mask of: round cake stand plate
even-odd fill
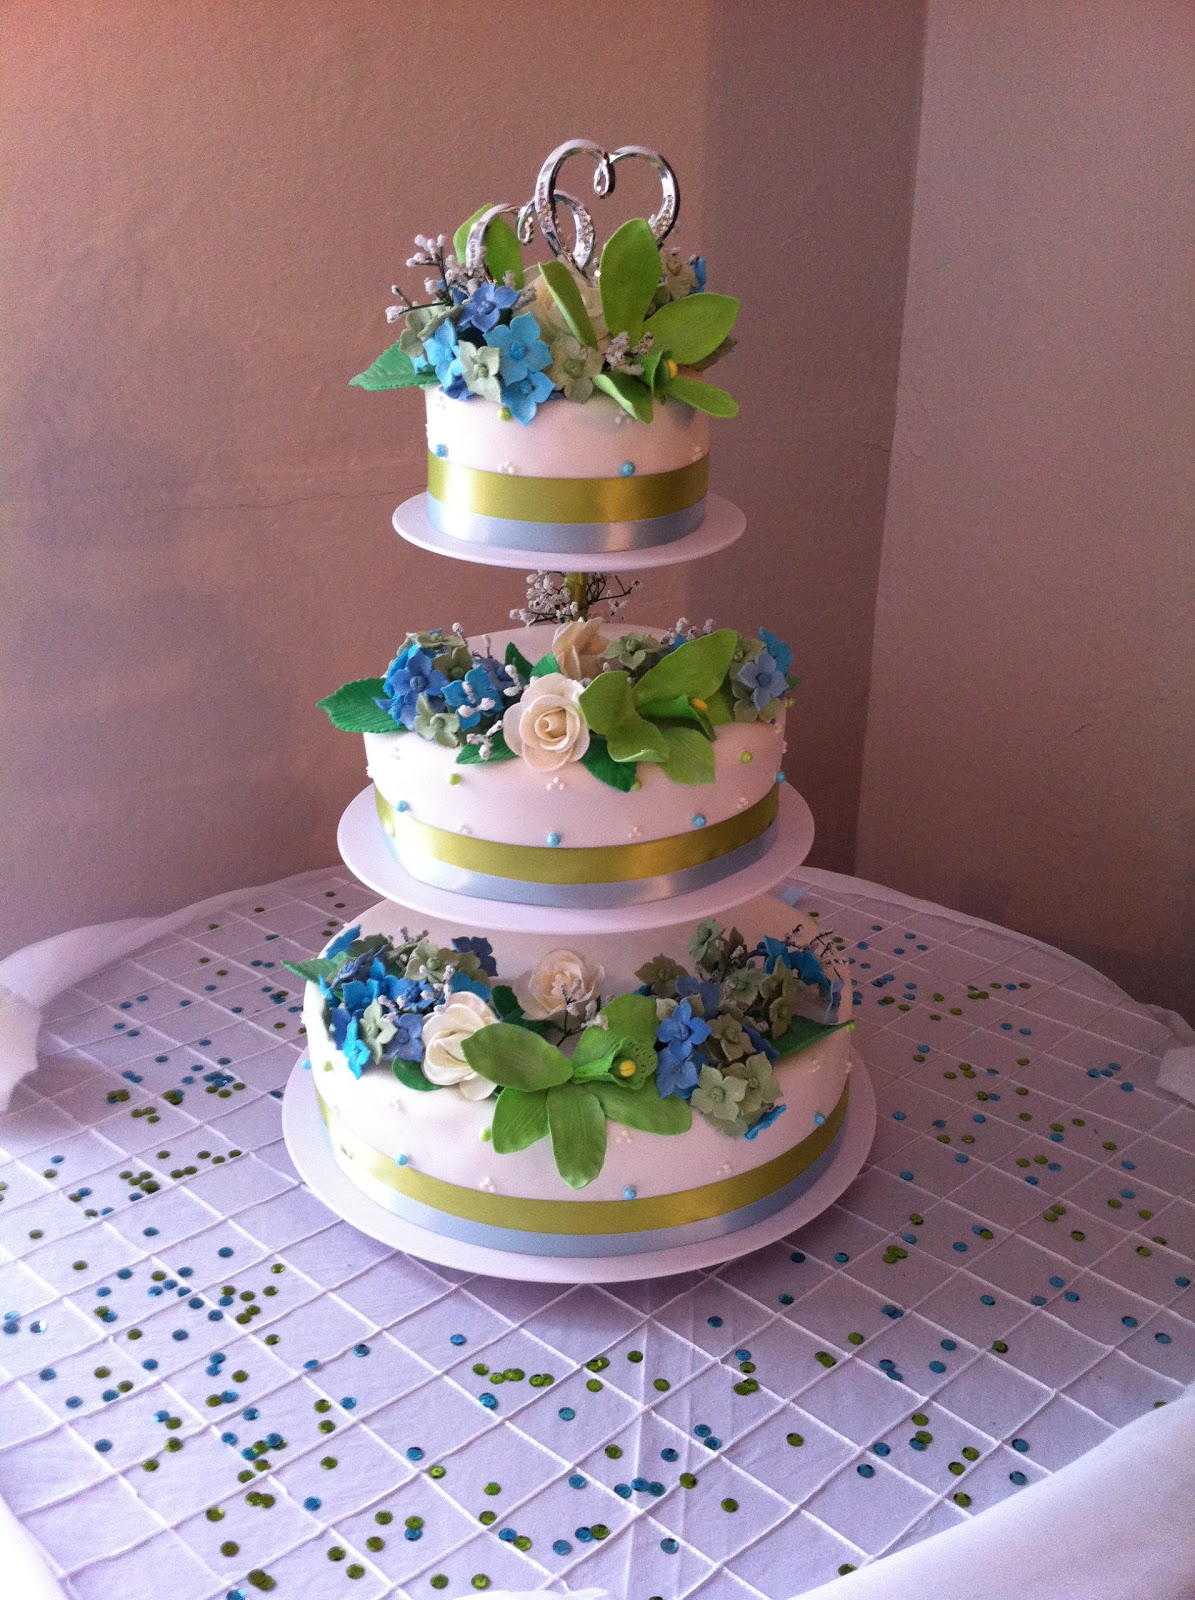
[[[807,1191],[772,1217],[751,1226],[699,1244],[609,1258],[526,1255],[458,1242],[404,1222],[390,1214],[354,1186],[334,1159],[321,1118],[310,1070],[299,1062],[288,1079],[283,1102],[283,1128],[288,1153],[306,1186],[332,1211],[363,1234],[434,1264],[489,1276],[536,1282],[562,1283],[635,1281],[711,1267],[770,1245],[814,1219],[842,1194],[861,1170],[870,1149],[876,1127],[876,1103],[870,1078],[856,1051],[851,1052],[850,1099],[837,1156]]]
[[[800,793],[785,784],[781,786],[777,837],[769,850],[757,861],[702,889],[633,905],[607,908],[558,908],[479,898],[427,885],[406,872],[392,852],[378,817],[372,786],[361,792],[344,812],[338,830],[338,847],[343,861],[360,881],[400,907],[463,927],[520,933],[540,933],[549,925],[553,934],[570,935],[615,933],[669,927],[688,921],[696,923],[767,893],[792,875],[808,855],[814,834],[813,816]]]
[[[732,545],[745,530],[745,513],[721,496],[709,494],[705,519],[694,532],[665,544],[623,551],[593,552],[562,550],[534,550],[492,546],[463,540],[437,530],[427,515],[425,494],[421,493],[401,503],[391,518],[396,531],[408,542],[428,551],[477,564],[526,570],[604,572],[632,572],[667,566],[712,555]]]

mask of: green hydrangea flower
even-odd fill
[[[746,1086],[741,1080],[724,1076],[718,1069],[706,1066],[701,1069],[698,1087],[693,1091],[690,1102],[692,1106],[716,1124],[730,1124],[739,1119],[739,1107],[746,1093]]]
[[[426,696],[421,695],[417,703],[415,723],[415,731],[421,736],[447,748],[459,748],[466,742],[459,718],[453,711],[434,711]]]
[[[551,364],[548,369],[548,375],[555,387],[561,390],[566,398],[578,402],[585,402],[591,397],[594,387],[592,379],[602,370],[602,355],[598,350],[582,343],[570,334],[563,333],[556,336],[550,344]]]
[[[779,1102],[781,1090],[767,1057],[760,1051],[726,1069],[726,1075],[744,1083],[745,1093],[739,1105],[739,1112],[746,1122],[751,1122],[763,1111],[769,1109]]]
[[[663,657],[663,647],[658,639],[645,635],[627,634],[613,641],[603,653],[602,660],[614,662],[632,674],[638,673]]]
[[[380,1000],[375,999],[362,1013],[358,1027],[359,1036],[368,1048],[375,1065],[382,1060],[382,1047],[391,1040],[397,1031],[396,1023],[382,1016]]]
[[[440,325],[452,316],[456,307],[414,307],[406,316],[404,330],[399,339],[400,348],[414,361],[425,359],[424,346],[427,339],[436,332]]]
[[[732,1015],[720,1015],[711,1024],[711,1035],[718,1052],[728,1064],[740,1062],[752,1052],[752,1045],[744,1031],[740,1019]]]
[[[744,968],[729,975],[724,979],[722,993],[724,1010],[741,1019],[756,1005],[760,997],[760,987],[764,976],[757,968]]]
[[[688,975],[686,969],[664,955],[658,955],[637,970],[636,975],[655,996],[675,1000],[677,978]]]
[[[463,378],[467,388],[471,393],[498,404],[502,403],[501,391],[498,377],[500,358],[500,350],[487,346],[477,347],[463,340],[457,348]]]
[[[669,300],[677,300],[685,298],[699,286],[697,276],[692,266],[675,250],[661,251],[661,263],[664,285]]]

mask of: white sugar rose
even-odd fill
[[[573,679],[592,679],[602,671],[602,655],[609,641],[601,632],[600,622],[594,618],[564,623],[555,630],[552,651],[562,673]]]
[[[530,682],[519,700],[507,709],[503,718],[503,732],[507,745],[535,770],[550,771],[581,759],[588,749],[590,738],[589,730],[577,705],[584,685],[562,673],[549,673]]]
[[[441,1086],[456,1086],[463,1096],[471,1100],[483,1100],[495,1090],[495,1084],[473,1072],[465,1059],[462,1048],[463,1041],[482,1028],[497,1023],[499,1018],[479,995],[467,990],[448,996],[447,1001],[426,1016],[423,1027],[424,1054],[422,1071],[431,1082]]]
[[[526,1016],[533,1021],[561,1020],[567,1014],[582,1016],[590,1004],[599,1000],[604,974],[602,967],[572,951],[561,949],[549,952],[528,972],[521,975],[513,985],[515,995]]]

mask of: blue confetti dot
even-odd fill
[[[716,1450],[720,1448],[722,1443],[721,1439],[711,1434],[703,1440],[704,1446],[710,1450]]]
[[[442,459],[446,457],[448,452],[448,448],[446,444],[442,443],[437,443],[434,447],[434,453],[437,457]]]
[[[412,1461],[418,1461],[424,1459],[425,1452],[421,1447],[415,1446],[410,1446],[406,1451],[407,1458]]]
[[[409,1542],[417,1542],[422,1536],[422,1529],[416,1527],[404,1529],[404,1538]]]
[[[583,1489],[586,1485],[586,1480],[582,1475],[574,1473],[568,1479],[568,1483],[570,1487],[576,1490]]]
[[[560,1408],[558,1415],[560,1419],[566,1421],[571,1421],[575,1419],[576,1413],[574,1409],[568,1406]]]
[[[711,1427],[707,1424],[702,1423],[696,1425],[693,1430],[695,1436],[701,1439],[707,1438],[711,1435],[712,1431]]]
[[[899,1175],[903,1181],[912,1181],[914,1176],[913,1172],[909,1170],[903,1170]]]
[[[158,1366],[158,1362],[156,1358],[147,1358],[141,1362],[142,1370],[152,1371],[156,1370]]]
[[[929,1363],[929,1370],[939,1374],[946,1372],[946,1364],[939,1360],[934,1360]]]
[[[1154,1333],[1155,1341],[1163,1345],[1169,1345],[1172,1341],[1171,1334],[1161,1331]]]
[[[467,1341],[466,1336],[461,1333],[457,1333],[450,1336],[449,1341],[451,1345],[459,1347],[464,1345]]]
[[[923,1452],[927,1447],[926,1442],[920,1439],[913,1438],[909,1440],[910,1448],[918,1452]]]
[[[53,1381],[57,1375],[55,1369],[48,1367],[41,1370],[39,1374],[41,1381],[46,1382]]]
[[[667,1462],[674,1462],[679,1459],[679,1453],[675,1448],[669,1447],[665,1447],[660,1453],[663,1460]]]
[[[105,1439],[101,1439],[95,1442],[95,1449],[101,1453],[108,1453],[112,1448],[112,1444],[110,1440]]]
[[[1040,1294],[1036,1294],[1031,1297],[1030,1303],[1035,1306],[1044,1306],[1047,1302],[1047,1297]]]
[[[1011,1442],[1012,1448],[1020,1453],[1026,1453],[1029,1449],[1029,1444],[1024,1438],[1014,1438]]]
[[[740,1361],[748,1361],[752,1359],[750,1350],[743,1348],[736,1350],[735,1358]]]
[[[723,1318],[719,1316],[711,1316],[707,1318],[707,1324],[713,1328],[720,1328],[723,1324]]]
[[[858,1475],[864,1478],[871,1478],[875,1476],[875,1468],[868,1463],[860,1463],[857,1467],[857,1471]]]
[[[310,1512],[316,1511],[320,1508],[322,1503],[319,1497],[313,1496],[308,1496],[303,1502],[304,1509]]]
[[[634,1200],[637,1196],[637,1189],[633,1186],[628,1185],[623,1190],[623,1196],[624,1200]]]
[[[1019,1470],[1015,1470],[1009,1474],[1009,1481],[1019,1487],[1024,1486],[1028,1481],[1026,1474]]]
[[[572,1546],[565,1540],[561,1538],[554,1541],[552,1547],[553,1552],[559,1556],[563,1556],[571,1553]]]
[[[667,1554],[676,1554],[679,1549],[679,1545],[678,1541],[672,1538],[666,1538],[660,1541],[660,1547],[663,1552]]]
[[[890,1454],[890,1446],[886,1443],[882,1441],[876,1443],[873,1447],[874,1452],[881,1457],[885,1457]]]
[[[72,1396],[67,1398],[65,1404],[68,1408],[75,1409],[83,1404],[82,1398],[77,1396]]]
[[[495,1396],[491,1393],[486,1392],[480,1395],[480,1402],[486,1409],[496,1409],[498,1403]]]
[[[232,1247],[228,1246],[224,1246],[219,1249],[217,1253],[222,1258],[228,1258],[232,1256],[234,1252]]]
[[[513,1542],[517,1538],[516,1530],[512,1528],[504,1528],[498,1531],[498,1538],[504,1542],[509,1543]]]
[[[619,1483],[614,1486],[614,1491],[620,1498],[629,1499],[633,1491],[631,1485],[624,1483]]]
[[[841,1251],[835,1253],[834,1258],[835,1262],[839,1264],[845,1264],[850,1261],[848,1253]]]
[[[353,1347],[353,1354],[358,1357],[364,1357],[370,1355],[370,1348],[367,1344],[361,1343]]]
[[[593,1541],[593,1535],[590,1528],[583,1526],[574,1530],[574,1536],[580,1543],[587,1543]]]
[[[303,1366],[305,1370],[316,1370],[320,1364],[317,1358],[311,1358],[303,1362]]]

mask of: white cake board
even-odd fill
[[[408,542],[428,551],[477,564],[527,570],[602,572],[630,572],[657,568],[705,557],[727,548],[741,536],[747,523],[743,511],[721,496],[709,494],[705,519],[694,532],[671,542],[639,549],[608,553],[561,550],[532,550],[491,546],[457,538],[436,529],[428,517],[424,492],[403,501],[391,518],[396,531]]]
[[[668,927],[688,921],[694,923],[767,893],[792,876],[807,856],[815,834],[812,814],[802,796],[788,785],[780,785],[779,827],[773,846],[756,862],[714,883],[689,893],[628,906],[605,908],[554,908],[468,896],[425,884],[408,874],[395,857],[379,820],[372,786],[361,792],[343,813],[336,840],[343,861],[358,879],[390,901],[421,914],[465,927],[506,932],[590,935]]]
[[[288,1153],[305,1184],[329,1209],[362,1233],[432,1263],[464,1271],[523,1281],[559,1283],[634,1281],[707,1268],[763,1248],[809,1222],[834,1202],[857,1176],[869,1153],[876,1126],[876,1102],[870,1078],[856,1051],[852,1048],[848,1109],[837,1153],[832,1163],[804,1193],[772,1217],[728,1235],[697,1244],[617,1257],[567,1257],[520,1254],[455,1241],[399,1220],[356,1188],[336,1162],[320,1115],[311,1071],[300,1062],[290,1074],[283,1100],[283,1130]]]

